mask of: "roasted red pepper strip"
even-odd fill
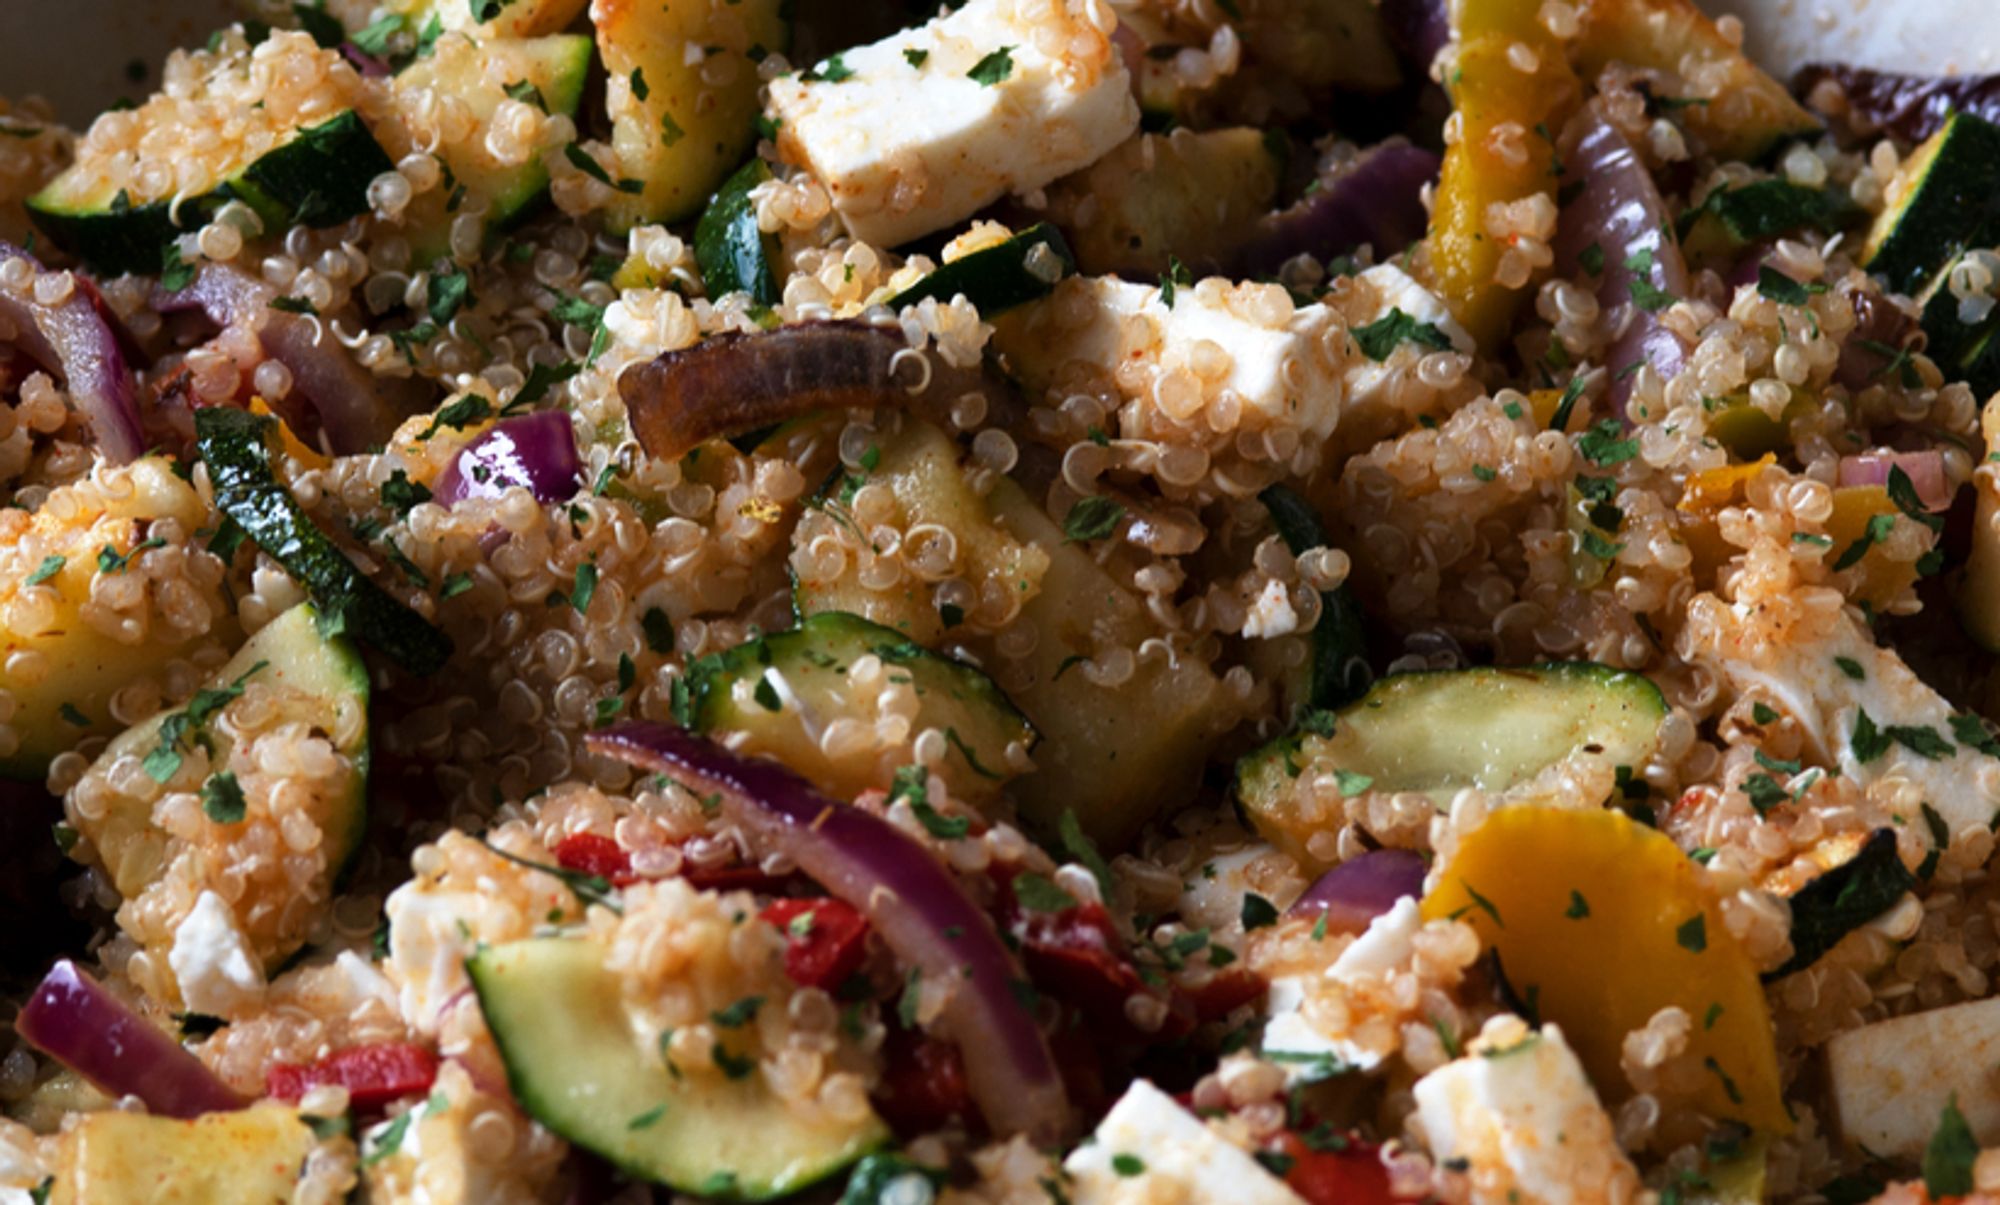
[[[878,1111],[899,1134],[929,1133],[954,1120],[963,1123],[978,1116],[972,1101],[961,1054],[954,1044],[917,1032],[893,1029],[883,1047],[884,1070],[872,1099]]]
[[[378,1112],[393,1101],[426,1094],[431,1088],[440,1065],[436,1055],[423,1047],[404,1042],[389,1042],[344,1048],[308,1065],[284,1063],[273,1066],[267,1076],[267,1091],[272,1097],[295,1103],[311,1088],[337,1084],[348,1089],[352,1109],[364,1113]]]
[[[799,984],[834,991],[859,969],[865,956],[869,924],[857,909],[837,898],[780,899],[765,907],[759,914],[786,934],[785,966],[789,977]]]
[[[559,865],[567,870],[601,877],[615,887],[625,887],[638,880],[631,870],[630,856],[614,839],[593,833],[575,833],[561,839],[552,851]]]
[[[1391,1194],[1388,1173],[1380,1159],[1378,1147],[1358,1139],[1336,1135],[1308,1142],[1293,1132],[1283,1132],[1273,1144],[1274,1150],[1291,1162],[1284,1172],[1285,1182],[1310,1205],[1389,1205],[1397,1199]]]

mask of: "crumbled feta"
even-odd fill
[[[1357,278],[1375,300],[1372,308],[1362,315],[1349,314],[1352,326],[1366,326],[1389,317],[1397,309],[1418,322],[1434,326],[1459,352],[1472,353],[1477,345],[1442,300],[1394,264],[1380,264],[1363,271]],[[1400,413],[1395,395],[1398,375],[1406,371],[1359,355],[1350,362],[1345,379],[1349,410],[1360,412],[1357,417],[1371,433]]]
[[[1539,1034],[1525,1031],[1516,1018],[1502,1017],[1493,1020],[1469,1053],[1424,1076],[1414,1087],[1419,1119],[1435,1161],[1464,1160],[1471,1166],[1474,1205],[1529,1201],[1550,1205],[1591,1205],[1635,1199],[1640,1188],[1636,1171],[1617,1144],[1611,1123],[1578,1061],[1555,1025],[1545,1025]],[[1496,1031],[1509,1031],[1504,1039],[1495,1040]]]
[[[1268,581],[1249,606],[1242,631],[1243,636],[1250,639],[1279,637],[1296,631],[1299,617],[1290,602],[1288,588],[1284,582],[1274,579]]]
[[[389,924],[389,956],[383,965],[390,981],[397,986],[398,1012],[413,1029],[424,1035],[436,1035],[443,1010],[471,985],[463,963],[475,950],[483,932],[494,935],[511,934],[517,925],[512,906],[474,891],[450,891],[418,878],[400,887],[390,894],[385,908]]]
[[[1242,1150],[1215,1134],[1199,1119],[1146,1080],[1136,1080],[1105,1117],[1091,1139],[1076,1148],[1062,1165],[1070,1180],[1069,1197],[1077,1205],[1101,1205],[1158,1200],[1227,1201],[1237,1205],[1304,1205],[1301,1198]]]
[[[184,1005],[191,1012],[228,1018],[256,1003],[266,986],[263,969],[225,900],[213,891],[202,891],[193,908],[176,929],[168,960],[179,984]]]
[[[1347,1039],[1323,1034],[1310,1023],[1303,1008],[1312,989],[1312,974],[1278,976],[1269,984],[1268,1017],[1262,1044],[1264,1054],[1285,1067],[1289,1083],[1319,1077],[1328,1066],[1340,1065],[1366,1071],[1380,1064],[1385,1052]],[[1406,897],[1371,922],[1367,930],[1345,949],[1323,973],[1326,978],[1341,981],[1383,976],[1412,959],[1415,937],[1423,925],[1415,897]]]
[[[893,247],[958,222],[1004,196],[1029,192],[1097,160],[1136,130],[1139,116],[1125,66],[1108,39],[1117,20],[1103,0],[1075,0],[1031,7],[1022,0],[971,0],[955,11],[879,42],[842,52],[838,68],[788,74],[769,84],[769,109],[779,121],[777,144],[785,159],[805,167],[827,187],[833,205],[854,237],[880,246]]]

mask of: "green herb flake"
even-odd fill
[[[913,47],[903,50],[903,56],[908,64],[913,68],[921,69],[929,56],[929,50]]]
[[[1420,321],[1400,309],[1392,307],[1388,314],[1372,323],[1351,329],[1350,333],[1364,355],[1377,362],[1385,361],[1403,342],[1413,342],[1422,347],[1442,351],[1452,349],[1451,340],[1434,324]]]
[[[1676,942],[1683,948],[1693,953],[1702,953],[1707,947],[1705,914],[1698,912],[1676,928]]]
[[[1605,264],[1605,253],[1600,243],[1593,241],[1582,249],[1578,255],[1578,263],[1588,275],[1597,276],[1602,274]]]
[[[23,587],[39,585],[49,580],[62,571],[67,562],[67,557],[60,555],[48,555],[39,564],[23,581]]]
[[[1280,915],[1275,905],[1268,898],[1253,892],[1246,892],[1242,900],[1240,910],[1240,919],[1242,926],[1246,932],[1276,924]]]
[[[1078,906],[1076,897],[1046,876],[1031,872],[1016,875],[1012,885],[1015,898],[1022,907],[1034,912],[1059,913]]]
[[[967,73],[967,78],[987,87],[993,87],[1007,79],[1013,71],[1012,47],[1004,46],[981,58]]]
[[[211,776],[202,786],[200,796],[203,811],[209,820],[219,824],[240,823],[246,815],[247,803],[243,790],[233,772],[223,771]]]
[[[1591,915],[1589,906],[1587,901],[1580,891],[1572,889],[1570,895],[1570,903],[1564,914],[1566,919],[1585,919]]]
[[[1365,792],[1373,786],[1375,779],[1371,776],[1344,768],[1337,768],[1335,772],[1337,789],[1343,798],[1352,798]]]
[[[740,1028],[754,1019],[766,998],[760,995],[749,995],[737,1000],[724,1009],[710,1013],[710,1019],[717,1025],[726,1029]]]
[[[1949,1099],[1923,1155],[1922,1170],[1924,1185],[1931,1199],[1938,1201],[1971,1193],[1975,1187],[1973,1168],[1981,1149],[1957,1103],[1956,1092]]]
[[[1129,1153],[1120,1152],[1113,1155],[1111,1162],[1113,1169],[1118,1176],[1128,1178],[1143,1175],[1146,1171],[1146,1165],[1140,1157]]]
[[[1070,509],[1062,525],[1067,543],[1085,542],[1105,538],[1113,534],[1125,513],[1125,507],[1116,500],[1100,495],[1093,495],[1079,499]]]

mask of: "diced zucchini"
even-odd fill
[[[880,484],[891,490],[899,509],[888,518],[904,531],[933,524],[952,533],[957,548],[957,574],[977,588],[987,581],[999,581],[1016,590],[1040,582],[1049,557],[1043,550],[995,525],[986,500],[973,491],[964,478],[959,447],[937,427],[913,420],[877,448],[874,468],[834,478],[815,500],[814,506],[835,524],[853,525],[846,503],[863,484]],[[858,580],[858,567],[850,562],[845,573],[831,582],[796,582],[795,607],[800,616],[829,611],[849,612],[896,630],[898,635],[929,647],[946,638],[963,617],[942,613],[930,587],[905,574],[900,584],[887,590],[870,589]],[[795,531],[795,541],[808,542],[825,523],[812,516]]]
[[[237,197],[257,211],[267,230],[280,231],[299,224],[319,228],[336,225],[368,209],[368,183],[394,166],[355,112],[348,110],[295,131],[272,148],[241,158],[176,201],[173,194],[152,196],[108,184],[103,165],[84,159],[71,166],[26,203],[32,218],[50,239],[100,273],[159,273],[166,247],[183,232],[200,228],[226,201]],[[147,125],[174,120],[175,109],[150,103],[132,114]]]
[[[1360,700],[1329,715],[1318,713],[1296,730],[1247,755],[1237,766],[1235,793],[1261,835],[1310,866],[1323,864],[1307,852],[1310,837],[1328,822],[1306,784],[1321,776],[1342,776],[1342,792],[1424,792],[1445,805],[1457,790],[1470,786],[1499,794],[1565,761],[1587,758],[1637,771],[1655,749],[1666,704],[1658,688],[1643,676],[1592,663],[1572,662],[1521,668],[1485,668],[1400,674],[1378,681]]]
[[[329,887],[358,845],[365,826],[370,684],[365,666],[347,639],[323,634],[317,611],[302,603],[261,628],[206,684],[188,704],[161,712],[115,736],[91,768],[93,776],[127,758],[140,761],[155,780],[189,792],[203,788],[213,774],[228,769],[235,744],[234,727],[217,721],[236,707],[244,685],[255,682],[268,707],[331,741],[342,763],[334,778],[304,800],[305,816],[320,830],[327,867],[320,887]],[[93,816],[72,805],[68,816],[122,897],[130,901],[144,895],[185,853],[226,828],[222,820],[204,820],[200,839],[195,842],[155,821],[153,795],[130,795],[109,780],[100,785],[103,804]],[[304,941],[304,924],[279,929],[279,909],[273,906],[263,928],[252,927],[251,938],[267,967],[274,967]],[[182,763],[206,764],[209,774],[187,774]],[[181,730],[177,740],[167,741],[169,723]]]
[[[1845,190],[1837,187],[1811,188],[1773,177],[1733,188],[1720,186],[1709,193],[1701,205],[1685,212],[1678,221],[1681,249],[1692,266],[1730,262],[1749,244],[1808,229],[1830,234],[1853,222],[1861,213]]]
[[[738,291],[747,292],[755,303],[774,306],[780,299],[779,287],[772,265],[776,259],[775,240],[760,229],[750,192],[773,176],[764,160],[754,157],[725,181],[709,202],[695,228],[694,250],[707,294],[714,299]]]
[[[888,1130],[872,1113],[859,1122],[811,1124],[772,1095],[759,1074],[731,1080],[714,1071],[672,1076],[655,1050],[641,1046],[622,1002],[621,985],[594,944],[580,939],[541,938],[482,948],[467,963],[483,1014],[505,1063],[514,1094],[526,1111],[551,1130],[636,1178],[711,1199],[754,1202],[793,1193],[851,1163],[887,1141]]]
[[[1073,809],[1088,835],[1109,848],[1123,847],[1150,818],[1184,804],[1199,789],[1202,766],[1219,736],[1215,718],[1222,685],[1204,663],[1192,656],[1139,656],[1132,677],[1117,686],[1097,685],[1080,663],[1111,647],[1138,653],[1143,642],[1157,633],[1140,598],[1064,534],[1039,505],[1009,479],[1000,480],[987,500],[998,523],[1026,544],[1046,550],[1049,560],[1039,588],[1021,609],[1021,619],[1035,626],[1037,642],[1021,669],[1026,679],[1009,693],[1043,738],[1033,754],[1038,769],[1015,786],[1014,792],[1026,817],[1052,831],[1064,812]]]
[[[993,681],[974,667],[928,651],[904,635],[857,616],[831,611],[810,615],[795,629],[761,638],[697,662],[689,672],[689,714],[699,731],[743,734],[747,751],[773,756],[835,795],[848,799],[870,788],[889,788],[897,769],[915,761],[913,746],[920,733],[933,728],[946,736],[949,753],[937,767],[956,798],[989,800],[1014,773],[1010,745],[1025,751],[1034,745],[1036,732]],[[880,706],[885,683],[912,686],[918,700],[904,740],[884,745],[867,738],[839,757],[829,754],[820,738],[834,722],[846,719],[871,729],[885,713]],[[857,663],[870,656],[881,662],[884,678],[857,683],[852,675]]]
[[[1905,159],[1889,186],[1885,205],[1870,229],[1861,254],[1863,266],[1883,279],[1892,290],[1913,294],[1977,238],[2000,211],[2000,127],[1971,114],[1954,113],[1943,126]]]
[[[412,110],[448,96],[463,105],[473,119],[462,138],[442,140],[434,149],[448,171],[447,186],[421,195],[406,216],[416,265],[426,266],[451,253],[449,231],[459,212],[481,212],[489,235],[522,218],[545,194],[549,176],[533,148],[518,162],[502,162],[493,155],[487,136],[495,114],[511,94],[552,114],[575,116],[592,59],[593,41],[585,35],[560,35],[528,39],[493,39],[476,43],[462,37],[441,39],[431,55],[417,60],[395,78],[397,104]]]
[[[1285,163],[1261,130],[1238,128],[1136,135],[1084,170],[1049,187],[1052,219],[1065,230],[1082,271],[1091,274],[1114,273],[1141,280],[1157,278],[1175,258],[1199,272],[1215,271],[1253,223],[1273,208]]]
[[[239,1111],[208,1114],[188,1121],[116,1110],[87,1114],[62,1135],[53,1187],[46,1198],[50,1205],[257,1205],[296,1200],[307,1158],[319,1141],[309,1121],[295,1108],[266,1101]]]
[[[450,639],[363,574],[317,526],[278,480],[272,468],[269,443],[274,421],[225,406],[198,409],[195,422],[199,452],[209,471],[217,505],[302,585],[331,623],[344,627],[385,653],[407,672],[425,676],[441,668],[453,652]]]
[[[886,302],[894,310],[932,298],[947,302],[964,295],[986,319],[1046,295],[1058,282],[1076,271],[1075,260],[1059,229],[1041,222],[998,244],[974,251],[939,267]]]
[[[655,0],[596,0],[591,9],[599,50],[609,77],[606,102],[613,124],[612,143],[624,176],[640,181],[642,192],[621,194],[609,217],[614,230],[652,222],[671,223],[693,217],[754,143],[759,84],[757,65],[768,53],[788,50],[790,25],[788,0],[741,0],[729,5],[659,3]]]
[[[90,737],[115,733],[109,702],[120,689],[198,648],[204,634],[179,632],[157,618],[147,626],[144,639],[129,643],[101,632],[82,615],[107,548],[112,572],[136,551],[155,522],[171,521],[187,534],[212,523],[210,511],[164,457],[145,457],[123,467],[104,470],[106,490],[62,486],[36,511],[29,532],[46,538],[44,558],[23,568],[32,577],[60,558],[39,588],[54,592],[54,620],[33,634],[14,631],[4,621],[12,608],[0,605],[0,665],[23,665],[27,654],[39,659],[43,672],[10,674],[0,686],[13,700],[12,714],[4,723],[15,739],[10,751],[0,758],[0,777],[41,781],[52,759]],[[200,588],[191,577],[188,583],[213,610],[209,638],[231,643],[239,635],[232,611],[219,588]],[[25,578],[0,584],[0,603],[27,587]],[[199,542],[188,540],[187,555],[200,557]]]
[[[1986,398],[2000,388],[2000,312],[1990,313],[1974,323],[1964,320],[1959,299],[1950,288],[1951,277],[1965,261],[1965,257],[1953,256],[1916,295],[1920,308],[1920,324],[1926,336],[1925,352],[1936,363],[1947,382],[1962,381],[1970,385],[1976,397]]]
[[[1365,621],[1353,591],[1345,582],[1338,589],[1321,592],[1322,609],[1313,633],[1313,654],[1308,663],[1309,686],[1303,697],[1307,706],[1322,709],[1338,708],[1366,692],[1371,675],[1368,659]],[[1284,485],[1268,486],[1260,495],[1282,540],[1295,556],[1310,548],[1330,546],[1316,511],[1304,499]]]
[[[1611,62],[1709,82],[1702,96],[1678,108],[1673,118],[1720,160],[1757,160],[1787,138],[1815,136],[1821,124],[1791,96],[1785,86],[1753,63],[1692,0],[1593,0],[1582,7],[1583,27],[1575,45],[1580,76],[1592,80]]]

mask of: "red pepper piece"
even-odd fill
[[[830,898],[777,900],[766,906],[759,914],[786,934],[785,964],[788,975],[797,983],[833,992],[859,969],[865,956],[869,924],[858,910],[841,900]]]
[[[309,1065],[283,1063],[273,1066],[267,1074],[267,1093],[276,1098],[294,1103],[313,1087],[338,1084],[349,1091],[351,1106],[360,1113],[378,1112],[394,1101],[428,1093],[435,1080],[440,1062],[435,1054],[424,1048],[407,1042],[387,1042],[342,1048]]]
[[[884,1070],[873,1099],[879,1113],[899,1135],[933,1132],[952,1119],[964,1123],[978,1116],[970,1092],[961,1055],[956,1045],[915,1031],[892,1030],[883,1046]]]
[[[558,864],[567,870],[602,878],[615,887],[629,886],[638,879],[631,870],[630,856],[614,839],[597,834],[582,831],[562,838],[553,849]]]
[[[1379,1147],[1358,1138],[1335,1135],[1330,1141],[1318,1140],[1310,1144],[1299,1135],[1289,1131],[1281,1134],[1273,1145],[1278,1153],[1292,1160],[1284,1176],[1286,1183],[1310,1205],[1390,1205],[1398,1199],[1391,1194],[1388,1172],[1380,1160]]]

